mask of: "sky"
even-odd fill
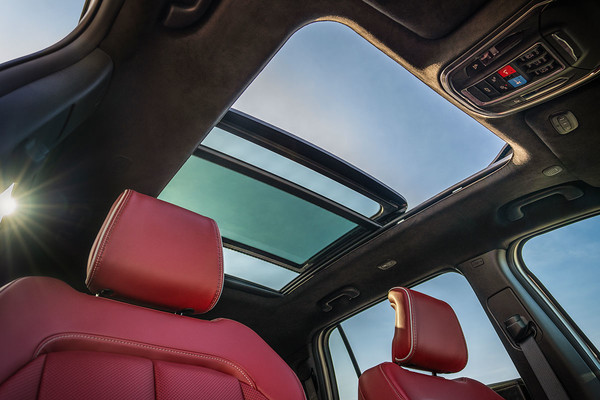
[[[411,208],[487,166],[505,143],[484,127],[444,99],[387,56],[346,26],[333,22],[317,22],[304,27],[295,33],[236,102],[233,107],[294,134],[342,158],[378,179],[404,196]]]
[[[233,107],[303,138],[352,163],[405,196],[411,208],[488,165],[504,144],[499,138],[437,94],[349,28],[334,22],[318,22],[299,29],[237,101]],[[531,239],[523,248],[523,258],[528,268],[536,275],[595,344],[600,345],[600,316],[590,304],[595,304],[600,280],[600,216]],[[470,355],[469,365],[461,374],[490,384],[518,376],[471,289],[463,277],[455,273],[447,273],[419,286],[419,290],[448,302],[455,310],[464,330]],[[20,0],[0,2],[0,63],[45,48],[67,35],[77,25],[83,1]],[[390,359],[394,312],[385,300],[342,324],[356,353],[361,370]],[[259,272],[266,284],[276,286],[295,275],[283,272],[279,278],[258,261],[248,261],[246,256],[228,251],[225,255],[226,271],[242,277]],[[333,333],[331,343],[343,400],[356,398],[356,379],[349,363],[340,352],[339,334]]]
[[[83,8],[84,0],[6,0],[0,2],[0,64],[7,61],[41,50],[57,42],[66,36],[77,26]]]

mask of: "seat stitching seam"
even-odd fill
[[[249,385],[256,389],[254,382],[249,377],[239,366],[228,360],[218,357],[172,349],[146,344],[131,341],[87,335],[79,334],[65,334],[63,335],[55,336],[41,343],[33,358],[37,358],[44,348],[44,347],[57,340],[68,338],[82,338],[109,342],[118,343],[167,352],[214,360],[222,362],[233,367],[243,375]]]
[[[388,384],[392,389],[398,398],[402,400],[406,400],[405,399],[397,390],[392,384],[388,378],[381,365],[378,366],[384,378]]]
[[[214,295],[209,307],[209,309],[212,309],[218,300],[220,296],[222,289],[223,264],[222,255],[223,251],[222,250],[222,245],[220,245],[220,235],[215,221],[211,219],[213,229],[215,236],[215,243],[217,247],[218,262],[219,266],[218,288]]]
[[[47,356],[46,356],[43,361],[42,369],[36,393],[36,399],[39,399],[40,397],[42,385],[43,380],[45,371],[46,365],[48,358]]]
[[[110,223],[105,235],[102,239],[98,252],[96,260],[94,260],[94,265],[91,276],[90,281],[90,286],[93,284],[96,273],[99,268],[106,247],[111,237],[113,231],[122,214],[123,211],[128,203],[132,193],[132,191],[128,189],[126,196],[114,217],[115,219]]]
[[[154,398],[157,400],[158,400],[157,382],[156,375],[156,369],[155,360],[151,360],[153,373]]]

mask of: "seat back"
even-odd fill
[[[304,391],[292,370],[255,332],[241,324],[227,319],[203,320],[177,314],[172,311],[205,312],[212,308],[220,296],[223,282],[222,251],[219,233],[214,221],[167,203],[128,190],[121,195],[111,210],[91,250],[86,283],[93,293],[111,294],[110,297],[91,296],[76,291],[61,281],[43,277],[29,277],[16,280],[0,289],[0,355],[0,399],[74,398],[103,399],[202,398],[213,399],[305,399]],[[123,302],[116,299],[152,305],[148,308]]]
[[[390,399],[416,400],[425,399],[456,399],[501,400],[500,396],[481,383],[468,378],[448,379],[434,375],[438,373],[453,373],[461,371],[467,364],[467,349],[463,333],[455,313],[447,303],[410,289],[400,287],[389,290],[388,299],[395,310],[395,331],[392,346],[392,362],[383,363],[365,371],[359,378],[359,400]],[[404,369],[403,366],[435,373],[430,375]]]

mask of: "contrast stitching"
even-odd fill
[[[210,305],[208,310],[212,309],[220,297],[222,290],[222,283],[223,271],[222,248],[221,241],[219,232],[215,221],[211,219],[214,234],[215,236],[215,243],[217,247],[217,251],[219,270],[218,285]]]
[[[126,190],[118,197],[115,203],[111,208],[104,222],[101,227],[99,234],[94,243],[88,259],[88,268],[90,270],[86,278],[86,285],[90,286],[92,282],[92,277],[91,272],[94,270],[98,255],[101,242],[103,241],[106,233],[110,226],[115,215],[123,201],[125,196]]]
[[[52,337],[41,343],[33,358],[37,357],[47,345],[60,339],[79,338],[109,342],[135,346],[148,349],[161,351],[184,355],[200,358],[203,358],[222,362],[235,368],[246,380],[249,385],[255,389],[257,389],[253,381],[249,377],[239,366],[228,360],[219,357],[202,354],[193,353],[184,351],[155,346],[136,342],[117,339],[80,334],[65,334]]]
[[[411,358],[414,357],[415,352],[416,353],[419,342],[418,341],[418,336],[416,320],[417,315],[414,311],[414,300],[413,302],[411,298],[411,294],[407,289],[407,293],[409,300],[409,306],[411,318],[411,332],[413,340],[413,346],[411,350],[412,354],[411,353]]]
[[[96,258],[90,279],[90,286],[92,285],[97,271],[99,268],[106,247],[114,229],[124,210],[130,198],[133,191],[127,190],[124,198],[115,215],[114,221],[110,222],[106,232],[101,241],[100,249],[98,250],[98,254]]]
[[[390,387],[394,392],[399,399],[405,400],[405,398],[399,393],[398,392],[394,385],[391,383],[383,369],[381,365],[378,365],[379,370]]]

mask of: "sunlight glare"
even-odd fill
[[[12,214],[16,210],[18,206],[16,200],[12,197],[12,193],[14,186],[13,182],[6,190],[0,194],[0,222],[3,217]]]

